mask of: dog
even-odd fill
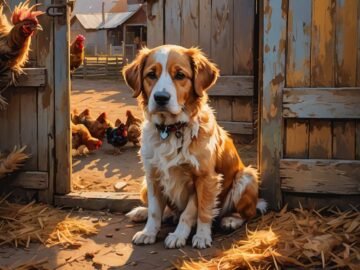
[[[124,67],[123,76],[129,87],[133,89],[133,97],[140,97],[140,103],[144,112],[144,119],[142,130],[140,154],[145,173],[145,185],[141,193],[142,200],[148,207],[137,207],[126,215],[133,221],[147,221],[143,230],[136,233],[133,238],[133,244],[153,244],[161,226],[162,219],[172,211],[181,213],[176,229],[165,238],[165,248],[179,248],[185,245],[192,229],[196,224],[196,232],[192,239],[193,247],[203,249],[212,245],[211,229],[214,218],[219,216],[222,228],[234,230],[238,228],[247,220],[255,216],[257,209],[265,212],[266,202],[258,197],[258,174],[256,169],[244,166],[231,139],[226,131],[217,124],[213,111],[208,104],[207,90],[216,83],[220,70],[197,48],[185,48],[173,45],[164,45],[153,49],[143,48],[133,62]]]

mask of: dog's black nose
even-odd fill
[[[169,101],[171,96],[170,95],[169,93],[165,91],[160,91],[162,92],[158,92],[154,94],[154,98],[157,104],[161,106],[162,106],[166,105]]]

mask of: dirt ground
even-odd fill
[[[114,148],[110,145],[104,142],[102,148],[87,156],[73,157],[73,174],[72,181],[74,191],[114,191],[114,185],[118,182],[124,182],[128,185],[121,191],[128,192],[138,192],[143,178],[143,172],[141,168],[140,160],[137,154],[139,148],[134,146],[130,143],[121,148],[121,153],[114,156]],[[71,109],[76,109],[80,112],[86,108],[90,109],[91,114],[96,117],[103,112],[107,112],[109,119],[114,122],[118,117],[121,121],[126,121],[126,110],[131,110],[135,116],[142,118],[142,111],[137,105],[136,99],[132,98],[132,92],[123,81],[113,80],[88,80],[78,79],[72,81]],[[256,165],[256,143],[244,145],[236,144],[242,159],[246,165]]]
[[[138,192],[143,178],[143,173],[137,153],[139,148],[129,143],[120,149],[121,154],[114,152],[115,148],[110,145],[105,140],[102,148],[86,156],[73,157],[73,174],[72,181],[74,191],[114,191],[114,184],[118,182],[124,182],[128,185],[121,191],[128,192]],[[80,112],[88,108],[93,116],[96,117],[103,112],[107,113],[110,120],[114,122],[118,117],[122,122],[126,121],[126,110],[131,110],[135,116],[142,118],[142,113],[140,109],[137,105],[136,99],[132,98],[132,92],[123,81],[115,80],[85,80],[79,79],[72,82],[71,110],[76,109]]]

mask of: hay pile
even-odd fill
[[[96,234],[98,225],[88,220],[81,219],[78,217],[70,217],[69,213],[52,207],[48,205],[40,204],[33,202],[26,205],[22,205],[8,202],[6,198],[0,199],[0,246],[7,244],[12,244],[16,247],[28,247],[31,242],[40,242],[47,246],[61,245],[65,247],[71,247],[75,248],[81,245],[79,240],[81,235],[89,235]]]
[[[359,269],[360,261],[360,212],[355,208],[350,211],[343,212],[336,208],[317,210],[307,210],[300,208],[288,212],[286,207],[279,213],[271,212],[249,223],[246,232],[237,234],[237,238],[244,239],[237,242],[228,250],[216,257],[209,260],[203,259],[196,261],[192,260],[183,262],[178,269],[220,269],[224,270],[243,269],[279,269],[285,266],[294,266],[300,268],[318,268],[335,269],[340,268]]]

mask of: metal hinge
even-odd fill
[[[65,16],[66,14],[67,5],[61,4],[54,4],[47,7],[46,12],[47,15],[52,17]]]

